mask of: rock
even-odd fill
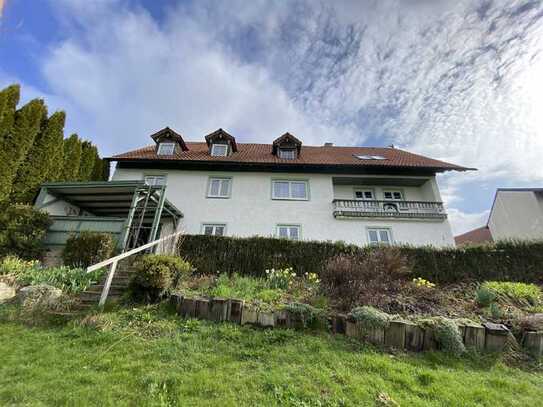
[[[521,322],[521,325],[525,330],[530,331],[543,331],[543,313],[537,313],[535,314],[529,315],[523,318]]]
[[[19,303],[24,305],[28,305],[34,308],[54,309],[56,307],[61,303],[62,297],[62,290],[46,284],[39,284],[32,286],[27,286],[22,288],[18,291],[16,296]]]
[[[0,303],[2,303],[8,301],[16,296],[16,293],[15,288],[5,283],[1,282],[0,283]]]

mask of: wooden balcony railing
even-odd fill
[[[364,217],[399,218],[426,218],[443,219],[447,217],[442,202],[412,201],[390,201],[368,200],[355,200],[333,199],[333,213],[334,217]]]

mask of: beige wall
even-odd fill
[[[500,191],[498,190],[489,220],[488,225],[494,240],[517,239],[543,239],[543,200],[541,194],[537,194],[532,191]]]

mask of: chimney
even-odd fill
[[[334,146],[334,143],[330,142],[325,142],[324,145],[324,147],[330,147]]]

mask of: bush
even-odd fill
[[[491,305],[495,300],[496,296],[495,292],[485,287],[481,287],[477,289],[476,294],[476,300],[480,307],[487,307]]]
[[[505,282],[489,281],[482,284],[482,288],[494,294],[494,296],[503,301],[516,303],[518,305],[529,305],[534,306],[539,305],[543,297],[541,289],[534,284],[529,284],[514,282]]]
[[[151,302],[155,302],[159,300],[180,283],[183,277],[193,273],[193,268],[189,263],[177,256],[161,255],[151,255],[145,255],[138,259],[135,264],[135,274],[130,284],[130,290],[135,299]]]
[[[0,258],[9,255],[13,255],[26,260],[41,258],[45,250],[43,242],[48,228],[52,223],[47,213],[43,211],[36,210],[30,205],[15,204],[15,205],[0,207]]]
[[[392,318],[392,316],[377,309],[370,306],[361,306],[353,309],[350,314],[355,321],[360,322],[362,327],[370,329],[382,328],[386,328]]]
[[[436,341],[440,349],[444,351],[455,355],[459,355],[465,352],[465,348],[459,328],[454,321],[444,317],[436,317],[423,321],[423,325],[432,330]]]
[[[306,271],[320,274],[329,259],[339,255],[361,255],[381,248],[355,246],[337,242],[295,241],[260,237],[238,238],[197,235],[186,235],[178,247],[181,255],[189,261],[202,273],[216,273],[217,271],[262,277],[266,268],[272,267],[276,269],[291,266],[302,276]],[[400,251],[407,259],[413,270],[414,275],[438,284],[443,284],[470,281],[480,281],[493,280],[502,281],[543,282],[541,267],[543,263],[543,241],[527,242],[506,241],[484,246],[471,246],[463,248],[400,247]]]
[[[63,250],[62,257],[65,265],[75,267],[86,268],[92,265],[100,262],[112,257],[116,246],[115,242],[111,234],[88,231],[83,231],[77,234],[73,234],[69,237]]]
[[[98,270],[88,273],[83,269],[63,266],[59,267],[43,267],[39,261],[25,261],[13,256],[10,256],[3,259],[0,263],[0,274],[9,274],[14,276],[17,283],[22,286],[45,284],[58,288],[65,292],[74,293],[78,293],[85,290],[94,283],[98,282],[105,270]]]
[[[300,303],[294,302],[296,303],[289,303],[282,308],[287,311],[291,316],[295,318],[302,323],[304,328],[317,328],[326,325],[326,316],[324,310],[316,308],[308,304]]]
[[[406,259],[398,248],[378,248],[359,255],[339,255],[329,260],[321,274],[321,288],[329,296],[337,300],[344,309],[349,309],[358,304],[380,305],[380,298],[378,293],[385,293],[392,294],[400,291],[406,280],[406,276],[411,272]]]

